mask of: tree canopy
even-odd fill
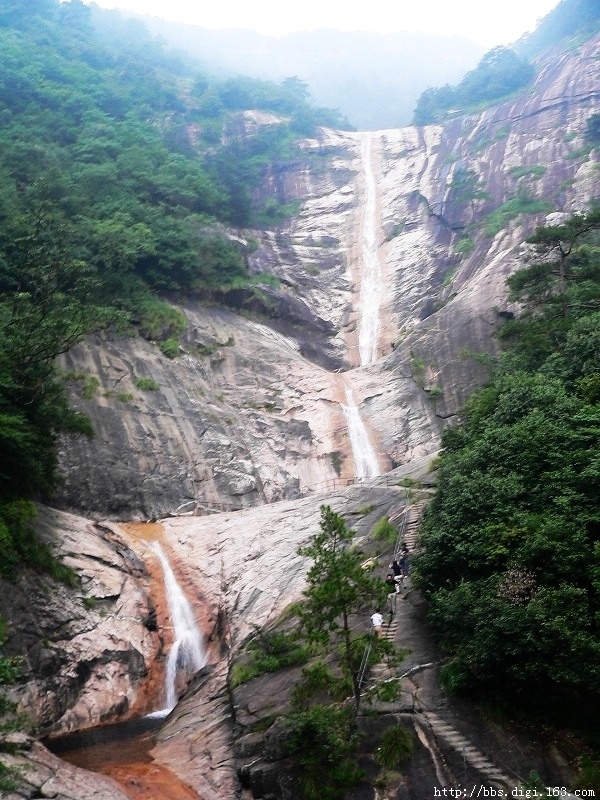
[[[506,349],[489,384],[471,397],[464,410],[461,422],[444,433],[438,491],[423,521],[421,536],[423,552],[414,559],[419,582],[431,601],[431,621],[450,660],[443,672],[447,684],[456,689],[485,693],[522,708],[544,708],[552,719],[584,728],[600,705],[600,379],[599,345],[600,260],[597,246],[600,215],[595,211],[573,217],[562,225],[539,228],[530,240],[531,261],[508,280],[512,298],[522,303],[522,313],[502,331]],[[570,713],[585,695],[589,714]]]
[[[169,51],[148,35],[143,23],[73,0],[0,0],[0,469],[0,571],[8,575],[19,558],[33,559],[27,524],[35,511],[26,501],[48,498],[56,482],[56,437],[61,433],[93,433],[86,419],[70,410],[62,381],[54,368],[54,359],[91,332],[126,324],[151,339],[161,330],[170,336],[181,331],[181,316],[159,296],[200,296],[249,279],[242,236],[227,227],[276,224],[286,215],[285,197],[265,207],[258,190],[274,161],[281,166],[300,156],[297,140],[337,114],[311,108],[304,84],[293,76],[278,84],[241,78],[222,81],[202,75],[196,65]],[[270,113],[269,125],[239,135],[235,115],[250,109]]]
[[[359,669],[365,645],[364,633],[350,622],[357,612],[370,613],[383,603],[387,587],[380,579],[374,578],[363,568],[361,555],[351,544],[354,533],[346,527],[343,518],[328,506],[321,506],[320,531],[314,535],[310,544],[300,549],[300,554],[311,557],[313,562],[307,574],[307,587],[300,611],[301,626],[309,642],[317,643],[340,652],[339,661],[343,676],[353,695],[356,709],[360,703]]]
[[[509,47],[501,46],[494,48],[484,55],[475,69],[469,71],[458,85],[454,87],[447,85],[437,88],[429,88],[419,96],[412,121],[417,125],[424,125],[439,122],[451,111],[463,111],[478,104],[495,102],[526,86],[533,78],[535,73],[532,66]]]

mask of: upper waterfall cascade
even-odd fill
[[[377,360],[382,290],[382,272],[377,243],[378,217],[377,190],[373,165],[373,134],[367,133],[361,136],[361,159],[364,182],[364,198],[359,238],[360,244],[360,277],[358,343],[361,366],[372,364]],[[346,419],[355,467],[355,476],[359,479],[374,477],[381,474],[378,458],[357,405],[351,388],[347,385],[345,389],[346,403],[340,404]]]
[[[380,310],[382,289],[381,284],[381,269],[377,241],[377,195],[375,177],[372,161],[372,134],[366,134],[362,139],[361,152],[364,171],[365,197],[362,226],[360,235],[362,264],[361,278],[359,337],[360,365],[373,364],[377,358],[377,349],[380,327]]]

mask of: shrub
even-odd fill
[[[440,398],[443,394],[443,389],[439,386],[434,386],[426,390],[429,397],[435,399]]]
[[[362,772],[355,762],[355,755],[359,740],[350,709],[319,705],[292,715],[288,719],[290,726],[286,735],[284,745],[286,753],[292,756],[301,769],[300,781],[303,797],[307,800],[343,800],[348,790],[355,786],[362,777]]]
[[[361,507],[356,513],[360,516],[365,516],[372,512],[376,507],[376,503],[372,503]]]
[[[375,540],[389,543],[393,543],[396,539],[398,535],[398,531],[396,529],[389,521],[387,517],[382,517],[376,522],[371,530],[371,534]]]
[[[86,400],[91,400],[96,393],[100,385],[99,379],[95,376],[89,376],[85,378],[83,392],[83,398]]]
[[[172,359],[176,358],[180,353],[180,345],[178,340],[174,338],[170,338],[166,340],[159,343],[159,348],[164,355],[169,358]]]
[[[0,504],[0,575],[10,580],[14,579],[17,565],[23,563],[41,572],[47,573],[55,579],[72,587],[77,586],[77,577],[74,571],[57,560],[47,544],[38,539],[33,528],[33,522],[37,513],[33,502],[25,500],[14,500]]]
[[[401,685],[399,680],[393,679],[377,685],[375,690],[375,694],[378,700],[382,702],[393,702],[399,700],[402,690]]]
[[[530,166],[521,165],[510,168],[507,172],[516,179],[524,177],[530,177],[536,180],[540,178],[546,173],[547,169],[545,166],[539,165],[532,165]]]
[[[591,115],[586,122],[586,128],[585,137],[587,141],[594,144],[598,144],[600,141],[600,114],[596,113]]]
[[[384,732],[376,754],[376,760],[383,767],[391,770],[396,768],[410,759],[414,750],[414,741],[410,732],[400,725],[397,725]]]
[[[535,198],[528,197],[527,195],[519,195],[503,204],[484,219],[484,228],[486,236],[494,236],[506,227],[512,219],[514,219],[521,214],[531,214],[548,213],[553,209],[549,202]]]
[[[352,693],[352,685],[345,677],[336,677],[330,668],[322,661],[318,660],[303,669],[301,679],[294,688],[292,696],[292,705],[298,709],[307,707],[310,701],[316,698],[321,699],[327,695],[332,698],[341,702]]]
[[[456,253],[464,257],[468,257],[473,251],[475,246],[473,240],[468,236],[462,236],[455,246],[454,249]],[[453,271],[450,271],[448,280],[444,275],[444,285],[447,285],[453,275]]]
[[[304,663],[308,660],[309,654],[308,648],[300,644],[295,635],[281,632],[266,631],[256,628],[256,636],[247,646],[249,658],[248,663],[242,663],[234,664],[230,672],[230,685],[234,688],[263,674],[274,672],[284,668]]]
[[[186,328],[186,319],[182,312],[170,305],[165,301],[153,295],[145,294],[138,301],[136,306],[138,311],[137,326],[140,333],[145,339],[163,341],[179,336]]]
[[[154,378],[150,377],[139,377],[141,378],[136,378],[134,382],[136,387],[143,391],[155,391],[160,389],[160,385]]]
[[[578,774],[573,784],[573,790],[581,790],[585,789],[595,791],[595,796],[600,796],[600,762],[593,760],[588,756],[584,756],[581,760]],[[588,790],[588,796],[591,796]]]

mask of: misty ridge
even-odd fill
[[[338,109],[359,131],[402,127],[410,124],[417,100],[423,91],[429,88],[459,81],[465,73],[475,67],[485,49],[466,38],[415,33],[392,33],[346,32],[327,29],[293,33],[278,37],[268,37],[247,29],[210,30],[143,16],[147,29],[167,44],[190,55],[204,72],[223,78],[241,75],[278,82],[287,77],[296,76],[307,84],[314,105]]]

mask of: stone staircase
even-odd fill
[[[462,757],[465,763],[480,774],[482,779],[489,783],[511,790],[519,786],[519,781],[512,776],[505,772],[467,738],[451,725],[432,711],[420,711],[416,716],[437,740],[450,747]]]
[[[417,536],[420,523],[426,504],[424,501],[419,501],[408,508],[406,527],[404,535],[404,541],[412,554],[417,548]]]
[[[504,770],[460,732],[449,723],[432,711],[421,710],[415,713],[415,723],[431,738],[438,743],[438,748],[442,745],[453,750],[462,758],[463,762],[480,775],[482,782],[509,792],[520,785],[519,781]],[[408,508],[405,522],[402,518],[404,511],[390,518],[390,522],[403,525],[398,541],[406,543],[410,554],[418,550],[418,528],[427,502],[419,501]],[[372,686],[390,679],[406,677],[407,673],[400,675],[396,667],[391,669],[385,660],[371,668],[369,675],[369,682]],[[390,616],[388,612],[385,616],[382,638],[398,645],[398,623],[396,614]],[[391,598],[392,608],[395,613],[397,605],[405,594],[406,582],[399,594]]]

